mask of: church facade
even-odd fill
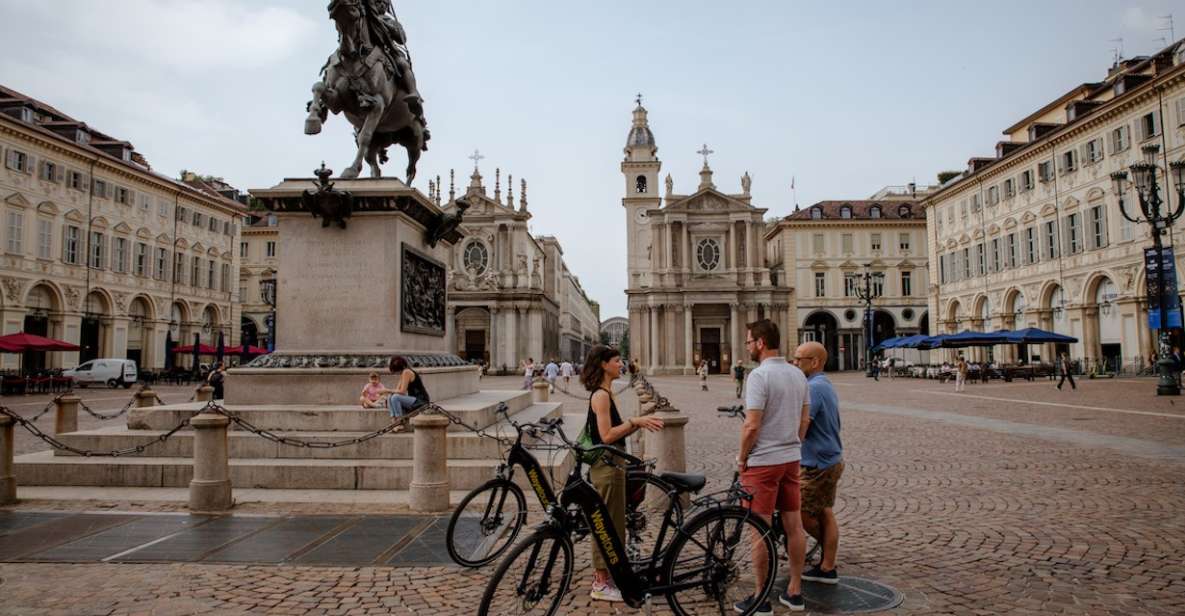
[[[694,192],[677,194],[670,174],[664,180],[665,190],[660,197],[658,179],[661,168],[655,137],[649,126],[647,110],[638,102],[620,166],[626,186],[622,204],[627,213],[628,296],[630,353],[647,374],[693,374],[700,363],[706,361],[712,373],[723,373],[737,361],[749,362],[744,348],[745,324],[761,318],[774,319],[782,331],[784,349],[795,341],[789,282],[771,277],[764,243],[766,209],[752,205],[749,175],[741,177],[741,193],[726,193],[716,187],[704,148],[705,160]]]

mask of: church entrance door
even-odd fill
[[[723,369],[721,365],[721,330],[718,328],[705,328],[700,330],[701,342],[701,357],[709,362],[710,369],[710,373],[715,374],[722,373]]]
[[[465,330],[465,359],[469,361],[476,361],[485,360],[485,351],[486,332],[483,328],[478,330]]]

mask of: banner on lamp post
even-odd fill
[[[1163,327],[1171,329],[1182,327],[1182,313],[1177,281],[1174,253],[1172,247],[1161,247],[1159,256],[1156,248],[1148,248],[1144,250],[1146,273],[1146,290],[1149,304],[1148,309],[1148,323],[1150,329],[1159,330]],[[1162,305],[1166,313],[1162,317],[1161,310]]]

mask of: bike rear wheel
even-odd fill
[[[667,556],[665,580],[671,585],[692,584],[686,588],[670,592],[667,596],[668,603],[677,616],[703,615],[708,614],[722,616],[737,613],[734,606],[754,593],[756,581],[753,568],[759,563],[764,564],[767,574],[763,587],[757,591],[758,599],[742,616],[750,616],[771,592],[777,572],[777,545],[768,524],[740,507],[723,507],[703,512],[688,522],[672,543]],[[757,554],[754,549],[755,543],[764,547],[764,556]]]
[[[557,613],[571,582],[574,566],[573,544],[567,535],[555,528],[544,527],[530,535],[511,550],[498,566],[486,587],[478,611],[479,616],[503,616],[529,614],[543,616],[551,616]]]
[[[527,514],[525,497],[521,488],[508,479],[493,479],[467,494],[450,517],[446,535],[446,547],[453,562],[466,567],[480,567],[493,561],[512,545],[526,522]]]
[[[660,563],[677,530],[683,524],[683,509],[679,496],[671,497],[672,487],[667,483],[649,472],[640,472],[636,474],[630,473],[627,477],[627,505],[626,520],[627,542],[626,547],[629,560],[636,565],[653,559]],[[666,530],[663,537],[659,538],[667,510],[670,510],[672,523]],[[661,540],[664,545],[659,546],[656,553],[656,544]]]

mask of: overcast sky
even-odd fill
[[[680,192],[695,189],[701,144],[708,143],[719,189],[739,193],[739,176],[751,173],[755,204],[778,216],[792,212],[791,178],[795,178],[799,203],[868,196],[885,185],[932,182],[938,170],[962,168],[971,156],[991,154],[1001,130],[1081,82],[1102,80],[1120,38],[1127,58],[1164,47],[1163,17],[1182,4],[1167,1],[869,2],[716,1],[400,0],[395,5],[407,32],[433,138],[414,186],[426,191],[428,178],[458,169],[458,186],[466,184],[475,147],[487,157],[480,164],[491,186],[494,166],[527,180],[533,232],[559,237],[569,266],[607,317],[625,314],[624,184],[618,168],[636,93],[643,93],[664,166]],[[157,170],[172,175],[183,168],[224,177],[241,189],[271,186],[285,176],[309,175],[322,159],[339,172],[353,156],[350,126],[334,116],[316,138],[301,132],[310,88],[337,39],[321,0],[0,0],[0,83],[45,101],[105,132],[132,142]],[[385,172],[402,177],[403,152],[395,149]],[[1177,36],[1185,35],[1185,11],[1177,11]]]

